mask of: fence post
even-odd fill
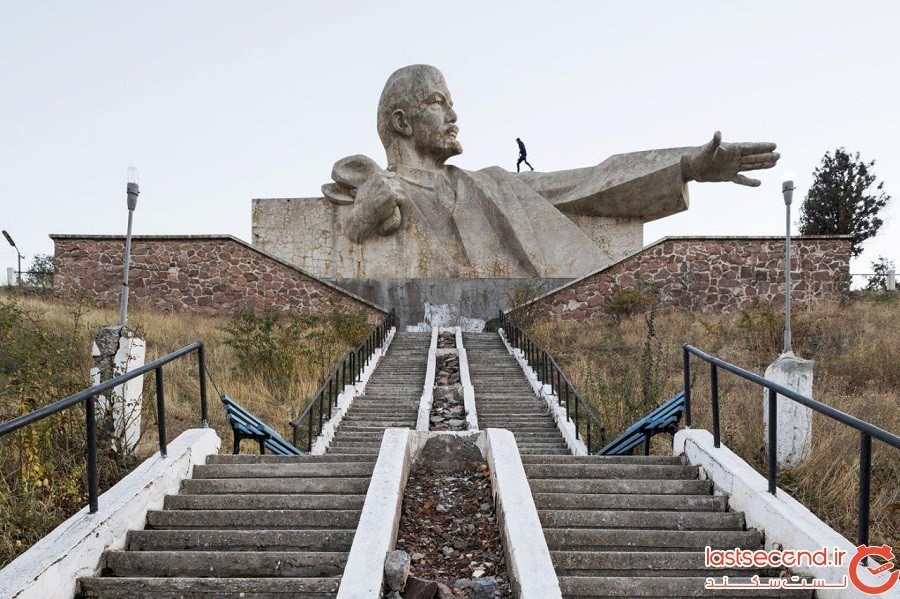
[[[858,534],[858,545],[868,545],[869,537],[870,499],[871,469],[871,456],[872,440],[870,435],[865,432],[861,432],[860,455],[860,475]]]
[[[199,384],[200,388],[201,414],[202,428],[208,428],[208,416],[207,393],[206,371],[205,362],[205,347],[203,343],[201,343],[198,349]]]
[[[777,450],[777,394],[774,389],[769,389],[768,394],[768,492],[775,495],[777,487],[777,473],[778,469]]]
[[[86,416],[87,468],[89,507],[90,514],[98,512],[98,476],[97,457],[96,414],[96,396],[91,395],[85,402]]]
[[[712,407],[713,430],[714,444],[714,448],[720,448],[721,444],[720,435],[719,398],[718,379],[718,370],[716,365],[711,363],[710,366],[710,375]]]
[[[685,427],[690,428],[692,424],[691,397],[690,368],[690,354],[686,346],[683,351],[684,353],[683,360],[684,364],[683,368],[684,372],[684,386],[685,408]]]
[[[167,442],[165,416],[163,371],[162,366],[158,366],[155,370],[157,408],[157,418],[159,441],[160,453],[163,458],[167,457]]]

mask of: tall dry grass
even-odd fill
[[[610,440],[648,411],[683,388],[682,344],[687,343],[760,374],[781,352],[784,321],[780,312],[767,306],[757,306],[736,314],[701,315],[675,311],[642,314],[582,325],[555,321],[531,323],[529,332],[553,354],[582,396],[601,414]],[[894,433],[900,433],[900,302],[896,294],[859,294],[847,303],[823,303],[795,310],[792,322],[794,350],[799,356],[815,360],[814,398]],[[803,465],[779,474],[778,484],[852,541],[856,541],[859,433],[817,414],[814,418],[812,455]],[[763,390],[726,372],[719,372],[722,442],[764,474]],[[874,441],[872,471],[871,542],[890,544],[900,556],[900,451]],[[692,364],[694,426],[711,429],[709,367],[695,359]],[[669,439],[656,438],[653,452],[671,452]]]
[[[289,421],[301,413],[331,366],[350,348],[358,344],[368,331],[364,315],[345,315],[337,320],[283,317],[271,331],[248,331],[239,318],[209,318],[190,313],[166,314],[134,308],[129,314],[129,326],[147,341],[147,363],[199,339],[205,342],[207,367],[215,385],[209,384],[209,423],[223,439],[222,451],[231,453],[231,434],[217,392],[224,392],[290,439]],[[0,296],[0,326],[0,422],[24,413],[90,386],[91,346],[98,328],[118,322],[117,310],[60,302],[38,296]],[[83,408],[73,408],[0,439],[0,568],[86,503]],[[166,425],[169,440],[201,423],[197,356],[191,355],[164,366]],[[100,468],[101,490],[110,487],[135,465],[158,450],[154,375],[144,376],[142,435],[134,458],[101,451]],[[279,353],[279,364],[269,365],[253,353],[258,349],[261,354]],[[246,441],[241,450],[250,453],[258,452],[258,446]],[[254,359],[250,365],[241,362],[240,355]]]

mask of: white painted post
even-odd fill
[[[799,464],[808,457],[811,448],[812,426],[812,410],[781,395],[777,395],[777,461],[780,469],[790,468]],[[765,378],[807,397],[812,397],[814,361],[799,358],[791,352],[785,352],[765,370]],[[764,436],[768,449],[768,390],[763,388]]]
[[[7,286],[11,287],[15,285],[16,282],[15,269],[11,267],[7,267]]]
[[[891,292],[896,291],[896,274],[895,269],[889,269],[887,273],[887,280],[886,285],[887,291]]]
[[[102,327],[92,348],[96,366],[91,369],[92,383],[96,384],[135,369],[145,364],[146,346],[145,341],[126,328],[118,327]],[[97,409],[100,416],[112,418],[114,434],[119,443],[119,449],[130,454],[139,442],[141,428],[143,375],[114,388],[108,396],[98,396]]]

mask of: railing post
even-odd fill
[[[292,430],[293,428],[292,437],[292,443],[295,447],[299,447],[299,427],[291,422]]]
[[[85,402],[86,416],[87,469],[89,508],[90,513],[96,513],[98,510],[98,497],[99,493],[97,455],[96,414],[96,396],[91,395]]]
[[[579,422],[579,405],[580,401],[577,395],[576,396],[574,411],[574,421],[575,427],[576,439],[580,439]]]
[[[334,390],[332,392],[332,398],[328,402],[328,419],[330,420],[332,416],[332,405],[336,403],[337,399],[337,393],[336,393],[338,385],[336,378],[333,381]],[[320,423],[320,434],[322,428]],[[328,386],[331,387],[331,385]],[[321,423],[321,417],[320,420]]]
[[[591,445],[591,420],[589,417],[587,420],[587,444],[586,442],[587,450],[587,454],[592,456]]]
[[[872,439],[870,434],[866,432],[861,432],[860,442],[859,501],[858,534],[857,532],[858,545],[869,545],[870,500],[871,472],[871,461]]]
[[[712,405],[713,432],[714,442],[714,447],[718,449],[721,445],[720,434],[719,403],[718,374],[718,370],[716,365],[711,363],[710,368],[711,393]]]
[[[157,418],[159,441],[160,453],[163,458],[167,457],[167,442],[165,416],[163,371],[162,366],[158,366],[155,371],[157,410]]]
[[[685,427],[690,428],[692,424],[691,395],[690,370],[690,354],[686,346],[683,350],[684,391],[685,405]]]
[[[564,386],[565,392],[565,403],[567,423],[570,421],[570,407],[569,403],[570,391],[570,387],[567,379]]]
[[[768,394],[768,492],[774,495],[776,494],[778,465],[777,456],[777,394],[774,389],[769,389]]]
[[[307,453],[311,452],[312,443],[313,435],[313,408],[311,408],[308,414],[308,434]]]
[[[208,415],[207,392],[206,370],[205,361],[205,347],[203,343],[201,343],[198,349],[199,384],[200,388],[201,416],[202,428],[208,428]]]

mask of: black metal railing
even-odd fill
[[[375,351],[383,345],[388,333],[395,323],[395,312],[391,309],[382,324],[374,326],[368,336],[356,349],[347,351],[326,380],[322,384],[304,411],[294,420],[289,423],[293,429],[293,446],[300,448],[300,438],[304,429],[306,433],[305,452],[311,452],[313,441],[321,432],[324,423],[332,417],[333,408],[337,406],[338,396],[348,384],[354,384],[360,381],[361,374],[368,365]]]
[[[693,346],[684,344],[685,426],[690,427],[692,422],[690,356],[693,355],[710,364],[710,373],[713,437],[715,447],[721,447],[721,435],[718,380],[718,372],[720,368],[767,389],[768,433],[768,492],[776,495],[778,470],[777,449],[777,403],[780,396],[791,400],[860,432],[860,461],[857,540],[859,544],[868,544],[869,536],[872,447],[872,438],[877,439],[900,450],[900,437],[887,431],[771,381],[704,352]]]
[[[201,410],[201,423],[205,429],[208,425],[208,409],[206,397],[205,351],[203,342],[197,341],[145,365],[28,413],[0,424],[0,437],[4,436],[57,413],[77,405],[84,404],[86,416],[87,483],[90,514],[98,511],[99,482],[97,458],[96,402],[97,396],[135,378],[153,371],[155,375],[157,414],[157,425],[160,453],[164,459],[167,455],[167,439],[165,413],[163,366],[196,350],[198,358],[198,375]]]
[[[580,396],[550,353],[539,345],[501,311],[500,316],[500,325],[509,344],[523,352],[525,359],[535,372],[542,383],[551,387],[551,392],[556,395],[559,405],[565,407],[567,421],[574,421],[576,437],[585,441],[588,455],[592,455],[595,451],[605,445],[605,429],[600,418],[594,411]]]

